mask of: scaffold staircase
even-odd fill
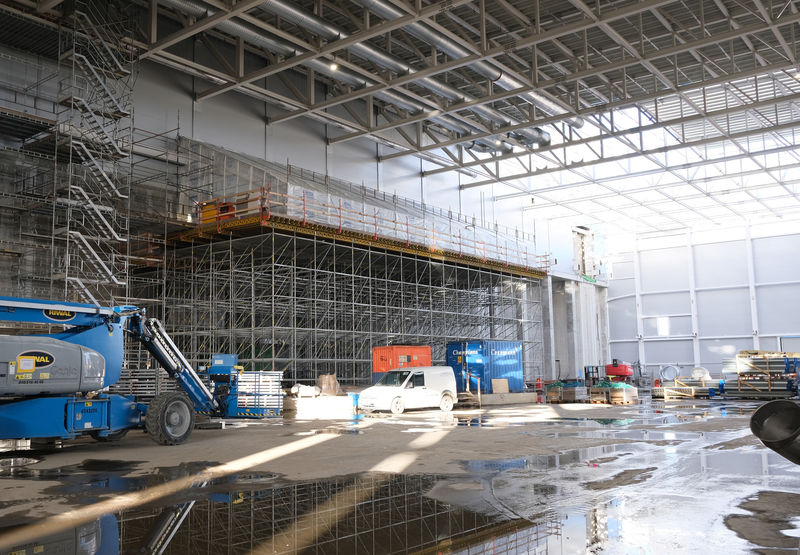
[[[64,156],[69,160],[68,182],[56,187],[58,209],[54,219],[54,235],[63,239],[64,254],[54,257],[53,279],[65,283],[65,296],[90,302],[111,303],[126,295],[128,264],[130,160],[131,141],[132,66],[135,56],[121,45],[120,38],[125,36],[125,26],[111,4],[76,1],[72,12],[65,15],[59,58],[64,69],[57,102],[62,107],[58,120],[56,145],[67,145]]]

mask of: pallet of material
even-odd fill
[[[560,387],[553,387],[548,389],[546,394],[547,402],[554,403],[559,403],[562,399],[562,395],[564,388]]]
[[[613,388],[609,389],[609,400],[610,404],[638,404],[638,388],[630,387],[628,388]]]
[[[591,387],[589,390],[589,394],[591,403],[608,403],[608,388]]]
[[[781,399],[795,396],[795,391],[787,389],[787,380],[743,380],[732,380],[726,381],[725,393],[727,397],[731,397],[747,399]]]
[[[711,397],[709,390],[714,390],[715,394],[719,394],[719,384],[720,380],[716,379],[706,380],[691,378],[677,378],[673,381],[665,382],[659,387],[653,388],[652,398],[674,399],[691,398],[707,398]]]
[[[700,389],[689,386],[663,386],[661,387],[655,387],[652,394],[653,398],[662,398],[666,400],[688,398],[694,398],[699,396]],[[708,397],[708,393],[707,389],[704,389],[705,393],[705,397]]]
[[[565,402],[585,402],[589,400],[589,396],[588,391],[586,387],[571,387],[567,388],[564,388],[561,396],[561,400]]]

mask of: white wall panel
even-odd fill
[[[752,240],[755,272],[756,283],[780,282],[800,279],[800,235],[795,234],[786,236],[758,238]]]
[[[692,324],[690,316],[661,316],[655,317],[643,318],[643,331],[645,337],[660,337],[683,336],[691,335],[692,331]]]
[[[574,261],[574,245],[572,231],[572,227],[570,226],[553,222],[548,222],[549,228],[548,238],[549,238],[547,249],[551,254],[553,264],[552,271],[563,274],[574,275],[573,263]]]
[[[612,271],[612,279],[619,279],[634,278],[634,265],[632,260],[614,260],[611,265]]]
[[[739,351],[752,349],[752,340],[749,338],[729,338],[725,339],[716,339],[700,340],[700,365],[708,368],[711,373],[720,373],[722,365],[721,361],[725,359],[734,358]]]
[[[676,234],[661,241],[657,237],[639,241],[638,246],[648,248],[639,254],[641,278],[642,330],[646,342],[645,357],[648,367],[669,362],[693,363],[705,366],[714,373],[719,373],[723,359],[733,357],[738,351],[759,348],[769,350],[779,350],[779,335],[800,335],[800,312],[795,307],[800,296],[800,267],[800,235],[767,236],[759,230],[751,231],[752,238],[755,300],[751,299],[748,257],[747,228],[714,234],[692,235],[692,240],[698,241],[692,246],[696,307],[691,306],[691,282],[688,278],[687,247],[679,246],[687,240],[686,234]],[[636,343],[636,328],[631,303],[621,304],[622,299],[609,302],[611,339],[622,341],[628,350]],[[610,294],[630,291],[631,287],[625,280],[611,279],[609,286]],[[691,338],[691,316],[669,316],[692,313],[697,317],[697,338]],[[612,259],[626,261],[635,253],[612,254]],[[615,276],[630,269],[615,263],[614,270]],[[666,332],[671,339],[648,342],[647,337],[664,337]],[[751,313],[753,303],[757,312],[755,323]],[[753,336],[754,327],[758,327],[758,337]],[[664,291],[652,295],[647,291]]]
[[[631,295],[635,293],[635,282],[633,278],[625,279],[616,279],[616,278],[609,281],[608,288],[608,296],[611,298],[627,295]]]
[[[669,341],[645,341],[645,356],[648,365],[676,363],[690,363],[694,360],[692,340],[671,340]]]
[[[744,241],[697,245],[693,246],[694,252],[695,280],[697,288],[712,287],[732,285],[746,285],[748,280],[747,269],[746,249]]]
[[[689,293],[688,292],[663,293],[642,295],[642,314],[645,316],[654,316],[666,314],[689,314],[691,311],[691,305]]]
[[[636,337],[637,333],[637,318],[634,298],[627,298],[611,301],[608,303],[609,315],[609,322],[610,340],[631,339]]]
[[[781,337],[780,340],[778,349],[783,351],[788,352],[800,353],[800,336],[793,336],[789,337]]]
[[[638,343],[634,341],[629,342],[612,343],[610,349],[610,358],[631,362],[639,360],[638,347]]]
[[[750,335],[752,331],[749,295],[748,289],[743,288],[697,292],[697,306],[699,333],[702,336]]]
[[[758,313],[759,334],[764,335],[768,334],[783,335],[794,335],[800,333],[800,284],[787,284],[783,285],[757,286],[756,294]],[[797,279],[797,275],[792,279]]]
[[[688,256],[686,247],[674,247],[640,252],[640,269],[643,292],[652,291],[662,291],[680,289],[687,289],[689,285]]]

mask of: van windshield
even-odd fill
[[[375,385],[380,386],[399,386],[403,384],[407,378],[410,373],[409,371],[389,371],[384,374]]]

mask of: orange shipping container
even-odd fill
[[[373,375],[380,374],[393,369],[409,367],[414,367],[431,366],[431,350],[430,346],[415,346],[396,345],[392,346],[385,346],[373,347]]]

